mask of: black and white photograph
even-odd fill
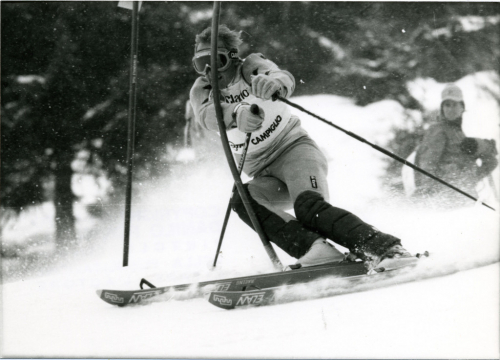
[[[500,357],[500,169],[500,7],[498,2],[242,1],[1,1],[0,278],[0,358],[308,359],[495,359]]]

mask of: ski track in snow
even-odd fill
[[[402,238],[405,247],[412,252],[429,251],[432,255],[411,272],[389,281],[395,283],[416,278],[423,280],[379,288],[372,284],[364,284],[355,290],[369,290],[307,301],[308,293],[330,295],[332,286],[341,284],[341,280],[328,279],[295,288],[295,302],[273,306],[225,311],[212,306],[204,299],[152,303],[148,305],[120,308],[105,303],[96,296],[96,289],[137,289],[142,276],[159,286],[270,272],[274,270],[257,236],[232,213],[216,270],[211,267],[232,185],[232,180],[217,139],[209,138],[216,150],[206,153],[203,161],[174,167],[168,179],[143,185],[134,199],[129,267],[122,268],[123,216],[119,208],[115,219],[102,226],[93,247],[67,257],[39,274],[2,284],[2,357],[57,357],[264,358],[499,358],[499,226],[497,213],[478,205],[456,210],[419,209],[383,196],[377,178],[381,173],[382,156],[369,147],[305,115],[300,115],[303,125],[324,150],[330,163],[329,179],[332,202],[351,211],[378,228]],[[399,107],[390,101],[363,108],[355,107],[349,100],[327,95],[291,99],[368,140],[383,144],[391,124],[397,120]],[[294,263],[293,259],[277,248],[278,255],[284,264]]]

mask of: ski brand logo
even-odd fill
[[[116,303],[124,303],[124,298],[112,293],[105,292],[104,297],[105,299],[109,299],[111,302]]]
[[[244,147],[245,145],[244,143],[238,144],[234,144],[233,142],[229,141],[228,144],[229,142],[230,147],[234,149],[235,151],[239,150],[239,149]]]
[[[247,280],[241,280],[236,282],[236,285],[242,285],[253,284],[254,282],[254,280],[253,279],[249,279]]]
[[[270,137],[270,133],[271,135],[276,129],[279,125],[282,120],[282,118],[279,114],[275,119],[273,123],[268,127],[268,129],[259,136],[257,136],[253,139],[251,140],[252,144],[256,145],[261,142]]]
[[[225,99],[226,103],[231,103],[240,102],[250,95],[249,94],[248,90],[244,89],[246,90],[241,91],[239,95],[232,96],[234,95],[225,96]]]
[[[242,295],[238,300],[236,306],[249,305],[256,305],[262,303],[264,299],[265,292],[261,292],[259,293],[255,293],[246,295]]]
[[[227,291],[229,288],[231,284],[231,282],[228,282],[224,283],[218,283],[214,284],[214,291]]]
[[[316,177],[314,176],[310,176],[310,180],[311,182],[312,188],[317,188],[317,184]]]
[[[214,295],[213,297],[213,301],[216,302],[217,302],[222,305],[232,305],[232,300],[227,298],[224,296],[218,295]]]
[[[160,294],[160,292],[156,290],[154,291],[153,291],[138,293],[133,294],[130,300],[129,299],[129,303],[136,303],[147,299]]]

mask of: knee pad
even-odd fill
[[[330,239],[339,244],[350,249],[360,248],[359,246],[374,235],[378,231],[353,214],[343,209],[334,207],[325,200],[321,194],[308,190],[301,193],[297,198],[294,205],[294,209],[297,219],[305,226],[318,232],[325,237]]]
[[[245,223],[253,229],[253,225],[243,202],[243,199],[236,188],[235,191],[230,201],[231,207]],[[253,208],[256,203],[254,199],[251,196],[248,190],[248,184],[244,184],[243,187],[246,194],[251,203]]]
[[[306,190],[299,194],[295,201],[294,206],[295,215],[300,222],[307,226],[312,227],[317,214],[327,209],[331,205],[326,202],[321,194],[310,190]]]
[[[241,197],[238,190],[235,187],[233,195],[230,200],[231,207],[233,211],[234,211],[241,217],[240,213],[241,214],[242,214],[246,211]],[[248,187],[248,185],[242,185],[247,193],[247,196],[249,196]]]
[[[366,251],[377,254],[383,253],[384,250],[396,244],[401,244],[400,239],[388,234],[381,232],[372,226],[366,223],[353,214],[347,211],[333,206],[324,200],[320,193],[307,190],[301,193],[297,198],[294,205],[294,209],[297,217],[306,227],[314,230],[325,237],[330,239],[356,253]]]
[[[294,220],[287,222],[278,215],[274,213],[253,199],[249,193],[247,183],[244,188],[249,199],[252,207],[261,226],[269,240],[277,245],[292,257],[298,258],[304,255],[309,249],[314,241],[321,236],[317,233],[304,228],[300,222]],[[231,200],[231,207],[246,224],[255,230],[244,204],[240,194],[236,191]]]

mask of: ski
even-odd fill
[[[281,286],[266,288],[244,291],[212,291],[209,296],[208,301],[213,305],[226,310],[241,308],[279,304],[297,301],[329,297],[360,291],[366,290],[376,287],[384,286],[383,281],[396,277],[403,272],[415,267],[416,262],[412,264],[390,269],[380,269],[376,273],[356,275],[339,278],[329,278],[317,279],[307,283],[316,285],[314,289],[299,287],[307,284],[289,284]],[[405,279],[401,279],[398,283],[405,282]]]
[[[140,290],[96,290],[97,294],[104,302],[122,307],[130,305],[143,304],[160,301],[181,300],[212,296],[211,294],[219,292],[241,292],[307,283],[325,278],[356,279],[356,277],[365,278],[367,271],[363,262],[358,260],[350,261],[346,260],[339,263],[334,263],[302,268],[292,266],[292,270],[288,271],[260,274],[234,278],[221,279],[201,282],[160,287],[156,287],[144,279],[140,280]],[[415,260],[430,255],[426,252],[422,254],[415,254]],[[391,271],[394,269],[378,269],[378,271]],[[143,289],[143,284],[149,285],[149,289]]]
[[[174,299],[179,300],[197,298],[205,296],[215,291],[244,291],[254,289],[260,289],[301,283],[305,283],[329,276],[344,277],[349,277],[366,274],[367,271],[362,262],[344,261],[340,263],[334,263],[317,266],[295,269],[288,271],[262,274],[233,278],[214,280],[201,282],[160,287],[155,287],[144,279],[141,280],[140,290],[97,290],[97,295],[104,301],[112,305],[123,306],[148,303],[158,301],[168,301]],[[152,288],[142,289],[144,283]]]

